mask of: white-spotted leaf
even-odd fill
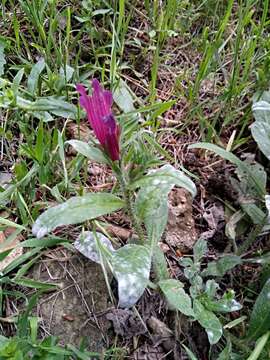
[[[153,186],[157,188],[163,185],[170,186],[178,186],[184,188],[191,193],[193,197],[196,195],[196,187],[192,180],[186,175],[182,171],[175,169],[171,164],[167,164],[158,169],[150,171],[147,175],[138,180],[131,184],[131,188],[135,189],[136,188],[140,187]]]
[[[252,107],[253,114],[256,120],[251,126],[251,132],[254,139],[257,143],[260,149],[269,160],[270,158],[270,102],[263,100],[254,103]]]
[[[140,245],[128,244],[114,252],[112,258],[111,263],[114,275],[118,282],[118,286],[119,306],[125,308],[130,308],[137,302],[142,295],[147,285],[149,279],[151,263],[151,259],[150,252],[148,248]]]
[[[159,286],[166,298],[168,302],[171,307],[178,310],[182,313],[188,316],[194,316],[194,313],[192,307],[191,299],[189,295],[185,292],[183,288],[183,284],[177,280],[173,279],[166,279],[168,280],[163,280],[158,283]]]
[[[160,239],[165,229],[167,223],[168,213],[167,196],[173,185],[169,184],[169,185],[164,184],[158,187],[154,186],[149,186],[143,187],[139,190],[135,205],[135,209],[138,217],[144,222],[147,232],[148,238],[151,248],[155,246]]]
[[[207,310],[199,301],[200,300],[195,299],[194,301],[193,308],[195,315],[196,318],[202,327],[204,327],[207,333],[209,342],[212,345],[217,343],[220,339],[222,335],[223,331],[222,326],[219,320],[213,312]]]
[[[211,311],[219,313],[226,313],[238,311],[242,308],[241,304],[235,300],[235,294],[233,290],[228,290],[223,296],[221,299],[217,300],[209,298],[205,298],[203,303],[206,308]]]
[[[100,233],[93,234],[95,233],[88,231],[85,232],[81,233],[74,243],[74,247],[82,254],[86,257],[95,262],[100,264],[101,263],[100,256],[100,252],[103,250],[98,247],[100,243],[100,247],[102,247],[106,248],[109,253],[111,253],[115,251],[110,241],[107,237]],[[97,243],[97,239],[98,241],[99,243]]]
[[[58,226],[75,224],[101,216],[112,212],[118,210],[124,206],[124,202],[114,195],[107,193],[90,193],[83,196],[71,198],[65,202],[54,207],[50,208],[40,215],[34,224],[32,230],[33,234],[38,238],[41,238],[51,231],[58,227]]]

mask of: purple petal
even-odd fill
[[[112,114],[111,109],[113,101],[112,93],[110,91],[104,90],[97,79],[92,79],[92,96],[87,95],[85,87],[81,84],[77,84],[76,88],[80,95],[80,105],[85,109],[87,113],[88,119],[94,132],[100,143],[104,148],[107,152],[110,157],[113,161],[118,160],[120,156],[119,149],[119,136],[120,130]]]
[[[114,161],[119,160],[120,156],[119,147],[119,129],[116,123],[115,119],[111,113],[110,115],[104,118],[104,124],[105,122],[107,132],[106,133],[106,149],[109,154],[110,158]]]
[[[86,90],[84,86],[80,84],[79,83],[76,87],[76,88],[80,95],[80,104],[85,110],[88,116],[88,119],[95,134],[102,146],[103,145],[105,144],[106,130],[103,123],[100,118],[98,112],[98,110],[93,101],[91,97],[87,95]]]

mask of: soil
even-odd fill
[[[168,220],[166,232],[165,237],[165,241],[169,246],[177,249],[184,253],[189,252],[192,248],[197,239],[197,233],[195,227],[195,222],[193,218],[192,207],[192,198],[190,194],[184,189],[180,188],[176,188],[171,191],[169,195],[169,207]]]
[[[100,351],[107,346],[107,339],[105,334],[108,328],[109,322],[103,317],[99,320],[96,315],[109,307],[108,298],[108,292],[101,267],[97,264],[77,253],[73,253],[64,249],[56,249],[45,258],[34,266],[30,274],[33,279],[48,283],[56,284],[59,288],[56,292],[44,294],[38,304],[36,311],[41,320],[41,327],[46,335],[51,334],[59,337],[60,341],[64,344],[70,343],[78,346],[83,337],[91,351]]]

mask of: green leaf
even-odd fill
[[[269,99],[265,96],[266,92],[264,92],[263,97],[264,100],[262,100],[255,102],[252,107],[253,114],[256,120],[251,126],[251,132],[254,139],[257,143],[259,148],[268,159],[270,159],[270,106]]]
[[[126,113],[134,111],[135,109],[133,102],[133,97],[132,99],[131,93],[126,83],[122,80],[120,80],[117,87],[116,88],[113,93],[113,98],[117,105],[122,111]]]
[[[112,259],[111,261],[113,272],[118,282],[118,287],[119,307],[128,308],[134,305],[139,299],[143,293],[149,280],[151,261],[151,256],[148,248],[140,245],[129,244],[112,253]]]
[[[208,249],[207,242],[205,240],[201,239],[199,239],[195,244],[193,248],[194,260],[195,263],[199,263],[200,261],[206,253]]]
[[[41,247],[37,248],[35,248],[28,251],[19,257],[14,259],[12,262],[3,269],[2,273],[5,275],[12,271],[18,267],[30,258],[40,252]]]
[[[270,331],[269,331],[263,335],[256,343],[256,345],[254,349],[250,355],[247,360],[255,360],[259,359],[262,352],[268,341],[270,335]],[[268,354],[269,356],[269,351]]]
[[[220,147],[210,143],[198,143],[191,145],[188,147],[192,149],[195,148],[200,148],[214,152],[223,158],[229,161],[239,167],[243,172],[247,173],[251,183],[254,188],[255,190],[256,188],[257,193],[260,197],[264,197],[265,193],[265,188],[262,186],[261,181],[260,174],[255,174],[246,163],[237,158],[234,154]]]
[[[196,195],[196,187],[192,180],[188,177],[181,171],[174,168],[172,165],[167,164],[156,170],[153,170],[145,176],[131,184],[131,189],[135,189],[139,187],[153,186],[157,188],[162,185],[171,186],[178,186],[184,188],[191,193],[193,197]]]
[[[220,339],[223,333],[222,326],[219,320],[213,312],[209,311],[196,299],[195,298],[193,308],[195,315],[196,318],[202,327],[204,327],[207,333],[209,342],[212,345],[217,343]]]
[[[265,222],[266,216],[266,215],[256,204],[252,203],[245,202],[241,202],[241,207],[244,212],[249,216],[253,223],[254,224],[259,225],[257,224],[262,224]]]
[[[19,243],[17,247],[34,248],[39,247],[42,245],[42,247],[52,247],[56,245],[67,243],[67,240],[66,240],[62,238],[52,237],[53,238],[48,237],[48,238],[42,240],[42,244],[41,241],[40,240],[35,238],[26,240]]]
[[[198,360],[197,358],[192,351],[183,344],[182,345],[186,352],[190,360]]]
[[[146,227],[149,242],[152,250],[160,239],[165,229],[167,223],[168,211],[167,198],[170,191],[175,185],[181,186],[187,188],[195,196],[196,190],[194,183],[183,173],[170,165],[166,165],[161,168],[150,172],[139,180],[132,184],[132,188],[141,187],[138,193],[135,205],[135,209],[139,218],[143,221]]]
[[[252,258],[244,259],[243,261],[245,262],[261,264],[261,265],[270,264],[270,252],[264,254],[263,255]]]
[[[54,229],[59,226],[80,223],[84,221],[93,219],[120,209],[125,205],[123,201],[114,195],[107,193],[91,193],[78,197],[74,197],[61,204],[60,204],[45,211],[36,221],[33,226],[32,232],[37,238],[41,238]]]
[[[248,338],[256,340],[257,339],[264,334],[270,329],[270,279],[268,279],[261,291],[255,302],[249,323]]]
[[[27,229],[23,226],[15,223],[7,219],[0,216],[0,225],[4,225],[15,228],[21,230],[25,230]]]
[[[14,93],[15,95],[18,91],[19,85],[20,85],[24,74],[24,68],[21,68],[17,73],[13,79],[13,81],[11,85],[11,89]]]
[[[4,66],[6,63],[4,52],[5,45],[3,41],[2,43],[0,40],[0,75],[1,77],[4,73]]]
[[[203,301],[204,306],[209,310],[215,312],[227,313],[231,312],[238,311],[242,308],[242,305],[235,300],[234,297],[235,295],[233,290],[229,290],[220,300],[213,300],[209,298],[204,298]]]
[[[194,318],[194,313],[192,309],[192,305],[190,296],[185,292],[183,288],[183,284],[179,281],[174,279],[166,279],[168,280],[163,280],[158,282],[158,284],[160,288],[165,296],[170,306],[175,309],[179,310],[179,311],[187,316],[193,316]]]
[[[78,237],[74,243],[74,246],[78,251],[91,260],[97,263],[101,263],[100,256],[100,245],[106,248],[109,253],[113,253],[114,249],[110,241],[107,237],[100,233],[96,233],[88,231],[85,231]],[[97,238],[99,243],[97,245]]]
[[[43,283],[39,281],[36,281],[32,279],[26,278],[17,278],[12,281],[13,283],[21,286],[33,288],[38,289],[45,291],[56,290],[57,288],[57,284]]]
[[[70,145],[79,153],[91,160],[100,163],[107,164],[109,163],[105,156],[101,150],[82,141],[78,140],[70,140],[65,142]]]
[[[60,131],[58,129],[58,151],[60,159],[62,163],[63,168],[64,178],[65,187],[67,188],[68,184],[68,175],[66,167],[66,162],[64,148],[64,144],[62,135]]]
[[[229,340],[226,346],[223,350],[219,355],[217,359],[218,360],[231,360],[231,358],[232,346],[230,341]]]
[[[167,196],[172,187],[172,185],[163,184],[158,187],[154,186],[146,186],[141,188],[138,194],[135,204],[135,209],[138,217],[144,222],[147,232],[148,237],[148,241],[152,249],[160,239],[165,229],[167,223],[168,213]]]
[[[219,259],[219,260],[208,263],[208,265],[206,269],[202,271],[202,276],[218,276],[223,277],[226,273],[228,271],[232,269],[236,266],[242,264],[242,260],[239,256],[235,255],[226,255]]]
[[[37,89],[39,77],[45,67],[45,62],[44,58],[42,58],[35,64],[34,64],[32,68],[28,78],[27,85],[28,90],[31,94],[35,94],[35,93]]]
[[[257,196],[257,190],[258,189],[254,188],[254,184],[250,181],[250,177],[248,173],[241,168],[238,167],[236,171],[238,177],[240,181],[240,197],[246,197],[251,196],[249,197],[256,198]],[[261,164],[258,163],[250,160],[247,160],[243,161],[244,166],[245,164],[249,169],[249,170],[258,181],[260,183],[260,187],[265,189],[266,187],[267,176],[266,172]],[[241,198],[239,199],[241,202]]]
[[[45,98],[40,98],[34,102],[29,106],[29,110],[37,112],[49,112],[59,117],[74,119],[76,119],[78,115],[77,107],[74,105],[63,100],[62,98],[50,96]]]

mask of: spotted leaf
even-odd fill
[[[151,259],[150,252],[148,248],[140,245],[128,244],[113,253],[111,263],[114,274],[118,282],[119,307],[128,308],[134,305],[139,299],[143,293],[147,285],[149,277],[151,264]]]
[[[79,236],[74,243],[74,247],[82,254],[91,260],[95,262],[100,264],[101,263],[100,258],[100,251],[101,253],[103,248],[106,248],[109,252],[110,253],[114,251],[114,249],[110,241],[107,237],[100,233],[93,234],[95,233],[88,231],[87,231],[83,233],[79,235]]]

